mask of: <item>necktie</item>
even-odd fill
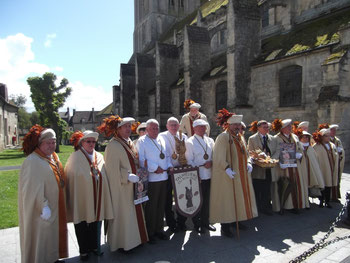
[[[263,151],[269,154],[271,154],[270,150],[267,144],[267,136],[263,136]]]

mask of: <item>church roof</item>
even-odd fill
[[[196,23],[197,21],[197,15],[198,9],[197,9],[187,16],[178,22],[173,25],[168,31],[164,32],[162,36],[160,37],[160,41],[162,42],[168,39],[173,36],[175,30],[177,32],[184,30],[182,29],[187,25],[192,25]],[[199,10],[200,10],[202,14],[202,18],[204,18],[213,13],[214,13],[222,7],[228,5],[228,0],[212,0],[204,3],[200,6]]]
[[[111,103],[99,112],[98,112],[96,116],[107,115],[112,115],[114,114],[113,107],[113,102]]]
[[[261,55],[257,59],[254,64],[262,64],[271,61],[298,54],[312,51],[321,48],[339,43],[339,29],[341,26],[350,22],[350,9],[345,9],[327,16],[322,16],[321,18],[295,26],[292,30],[286,34],[282,34],[270,37],[262,41]]]

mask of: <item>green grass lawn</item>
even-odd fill
[[[0,229],[8,228],[18,226],[18,207],[17,203],[18,191],[18,186],[19,170],[13,170],[11,171],[0,171],[0,225]],[[23,153],[17,150],[6,150],[0,153],[0,166],[10,166],[21,165],[25,157]],[[69,156],[74,150],[72,146],[61,145],[60,150],[59,157],[63,165],[64,166]]]
[[[1,152],[0,153],[0,167],[3,166],[20,166],[23,162],[26,157],[22,151],[18,149],[7,149]],[[68,158],[73,151],[74,150],[72,146],[68,145],[60,145],[60,153],[58,153],[60,159],[63,165],[64,166]]]
[[[18,149],[8,149],[1,152],[0,153],[0,166],[16,166],[21,165],[25,158],[24,152]]]
[[[1,199],[0,206],[0,229],[8,228],[18,226],[17,198],[18,180],[19,170],[15,170],[11,171],[0,171],[0,201]]]

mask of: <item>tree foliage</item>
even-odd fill
[[[65,126],[65,122],[59,117],[58,109],[63,106],[65,102],[67,97],[71,94],[71,88],[67,87],[69,82],[65,78],[61,80],[60,84],[56,86],[55,82],[57,78],[55,74],[48,72],[41,77],[31,77],[27,79],[27,82],[30,87],[31,93],[31,97],[34,104],[35,108],[39,115],[39,120],[40,124],[46,127],[50,127],[55,130],[58,142],[60,142],[62,137],[62,133]],[[59,143],[57,143],[57,151],[59,151]]]
[[[12,95],[11,94],[10,99],[17,107],[21,108],[25,108],[24,106],[27,100],[27,99],[24,94],[20,94],[18,95]]]

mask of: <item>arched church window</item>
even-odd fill
[[[227,83],[226,81],[222,81],[217,84],[215,93],[216,103],[216,112],[221,109],[223,108],[227,108]]]
[[[269,26],[269,10],[266,6],[265,9],[264,7],[261,13],[262,22],[262,26],[263,28]]]
[[[297,65],[293,65],[284,68],[280,70],[279,75],[279,87],[280,103],[280,107],[300,106],[302,101],[302,67]]]

